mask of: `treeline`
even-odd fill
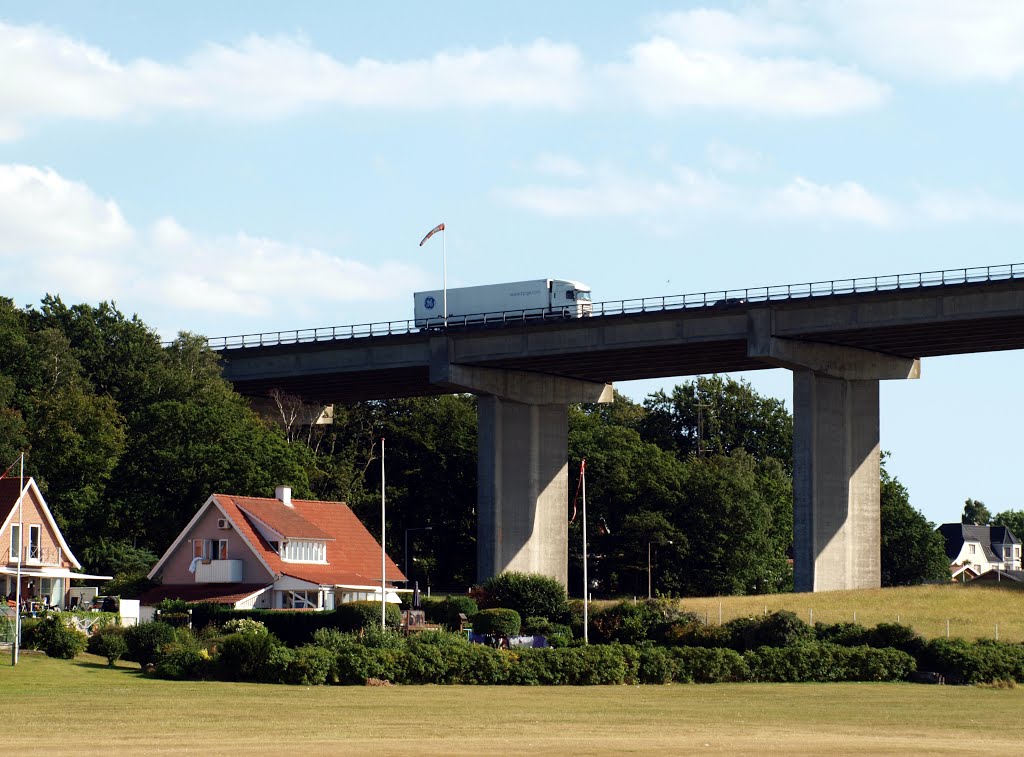
[[[289,410],[294,398],[268,398],[276,420],[262,418],[222,379],[216,356],[200,336],[184,333],[167,346],[137,317],[127,318],[111,304],[69,306],[49,295],[38,308],[20,308],[0,297],[0,459],[5,467],[25,449],[28,473],[35,477],[76,552],[90,568],[136,577],[147,570],[212,492],[272,497],[275,485],[291,484],[295,496],[347,501],[375,532],[380,480],[379,438],[387,437],[388,552],[423,585],[464,589],[475,581],[476,481],[476,401],[468,395],[376,401],[336,408],[333,425],[302,425]],[[613,404],[572,407],[569,412],[570,492],[577,489],[580,459],[587,458],[587,500],[591,590],[600,595],[646,595],[649,570],[654,592],[693,595],[778,592],[792,587],[788,553],[792,540],[792,419],[781,400],[759,396],[748,384],[717,376],[699,378],[636,403],[618,394]],[[882,472],[883,580],[888,586],[948,577],[941,540],[896,479]],[[581,515],[570,501],[570,587],[580,593]]]

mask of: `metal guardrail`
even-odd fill
[[[597,317],[663,311],[720,307],[753,303],[922,288],[950,286],[1024,278],[1024,263],[923,272],[762,287],[756,287],[689,294],[607,301],[592,304],[592,317]],[[287,344],[294,344],[418,333],[420,328],[414,318],[396,321],[289,330],[208,338],[209,347],[217,351]],[[551,321],[564,321],[565,317],[561,312],[552,313],[542,310],[514,311],[466,315],[448,319],[447,329],[471,326]]]

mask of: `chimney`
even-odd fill
[[[282,502],[285,506],[292,507],[291,498],[291,488],[288,486],[278,486],[275,490],[275,497]]]

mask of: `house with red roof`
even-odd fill
[[[345,503],[292,499],[290,487],[278,486],[274,498],[245,497],[225,494],[212,494],[149,573],[149,578],[161,583],[141,596],[143,620],[152,616],[153,609],[161,600],[175,598],[224,604],[237,609],[300,609],[331,610],[338,604],[360,600],[381,600],[382,547]],[[392,559],[384,558],[385,601],[399,602],[395,583],[406,579]]]
[[[4,597],[12,599],[19,594],[23,601],[39,602],[48,606],[63,608],[68,604],[71,579],[109,580],[111,576],[87,575],[81,572],[81,565],[71,550],[33,478],[0,477],[0,553],[0,584]]]

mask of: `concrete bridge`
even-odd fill
[[[444,332],[416,332],[411,321],[252,335],[210,340],[223,357],[226,377],[244,394],[261,397],[274,387],[311,400],[339,402],[460,392],[479,394],[478,573],[481,579],[507,569],[543,573],[567,582],[567,405],[611,400],[614,381],[686,376],[784,367],[793,371],[795,589],[802,592],[880,586],[879,465],[879,380],[918,379],[921,357],[1024,348],[1024,264],[599,303],[590,319],[546,321],[509,313],[489,314],[486,325],[461,325],[453,320]]]

